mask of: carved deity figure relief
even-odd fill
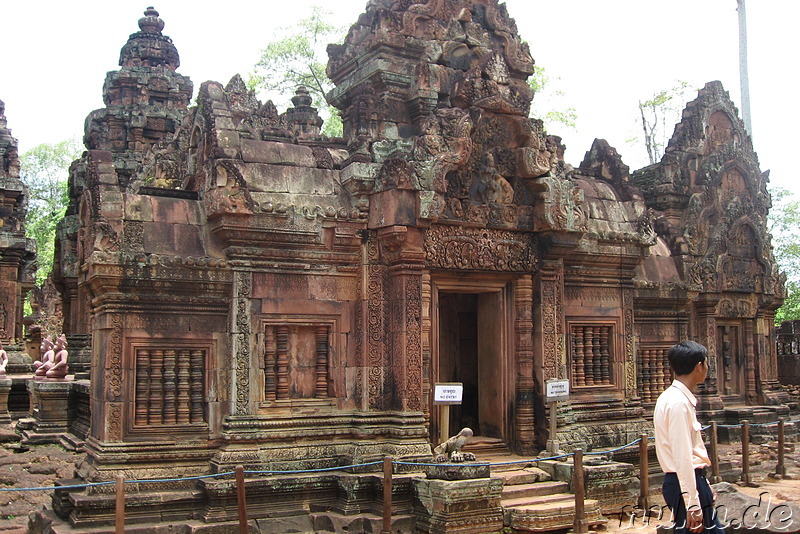
[[[477,193],[480,200],[486,204],[509,204],[513,202],[514,190],[510,184],[498,171],[495,165],[495,160],[493,155],[489,153],[484,156],[481,168],[479,180],[477,186]]]
[[[708,123],[706,127],[705,153],[708,154],[735,138],[733,130],[733,125],[729,117],[723,111],[716,111],[709,116]]]

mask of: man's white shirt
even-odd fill
[[[676,379],[659,397],[655,406],[654,419],[656,451],[659,464],[665,473],[672,472],[676,473],[687,510],[700,507],[700,503],[695,478],[695,469],[711,466],[711,462],[702,438],[701,431],[702,427],[696,417],[696,409],[697,399],[687,387]]]

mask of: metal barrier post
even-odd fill
[[[741,437],[742,445],[742,471],[741,480],[747,485],[751,484],[751,479],[749,469],[749,444],[750,438],[749,425],[749,421],[745,420],[742,423]]]
[[[640,495],[638,505],[643,509],[648,509],[649,483],[649,470],[648,447],[648,434],[642,433],[640,437],[639,451],[640,459]]]
[[[391,456],[384,457],[383,468],[383,524],[381,534],[391,534],[391,522],[392,500],[392,482],[393,460]]]
[[[588,534],[588,529],[585,520],[585,492],[584,479],[583,456],[583,450],[579,448],[573,452],[574,461],[573,466],[573,489],[575,497],[575,509],[574,532],[577,534]]]
[[[711,424],[710,447],[710,453],[712,465],[711,466],[712,470],[711,483],[714,484],[722,481],[720,474],[718,450],[718,431],[717,422],[712,421]]]
[[[115,494],[116,492],[115,521],[115,534],[124,534],[125,514],[125,498],[124,475],[118,474],[116,477]]]
[[[785,422],[782,417],[778,422],[778,450],[777,454],[778,464],[777,462],[774,478],[784,478],[786,474],[786,469],[784,461],[785,439],[785,427],[784,429]]]
[[[248,523],[246,505],[246,493],[244,479],[244,469],[242,465],[237,465],[235,469],[235,477],[237,498],[239,525],[239,534],[248,534]]]

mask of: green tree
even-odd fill
[[[325,96],[334,86],[326,74],[326,48],[329,43],[342,43],[346,29],[331,25],[327,21],[332,12],[315,5],[312,9],[310,17],[301,20],[293,27],[283,29],[284,36],[271,42],[262,50],[261,57],[247,83],[251,89],[260,89],[281,95],[281,99],[275,98],[277,102],[285,101],[284,108],[299,85],[305,86],[313,99],[313,105],[318,108],[324,120],[323,133],[329,136],[342,136],[342,123],[338,110],[327,103]]]
[[[776,188],[771,191],[773,199],[773,206],[770,212],[770,231],[773,236],[774,255],[781,269],[787,276],[786,290],[787,296],[782,306],[776,311],[776,324],[789,320],[800,320],[800,201],[785,189]]]
[[[21,178],[28,188],[28,210],[26,220],[26,236],[37,241],[38,257],[38,268],[35,281],[40,287],[52,269],[53,261],[56,225],[63,216],[68,203],[68,193],[67,186],[69,166],[73,160],[80,156],[82,148],[76,138],[53,144],[41,144],[23,154],[20,159],[21,169]]]
[[[674,127],[680,120],[682,110],[694,89],[685,81],[677,81],[673,87],[654,93],[651,98],[644,101],[639,101],[638,105],[644,144],[651,165],[657,163],[662,157],[673,131]],[[637,137],[628,141],[637,144],[643,140]]]
[[[558,126],[574,129],[576,125],[577,115],[575,108],[571,107],[565,107],[561,101],[564,96],[564,92],[558,89],[554,89],[555,84],[543,67],[535,65],[533,74],[528,79],[528,84],[534,92],[534,97],[531,107],[530,117],[542,119],[546,131],[551,131]]]

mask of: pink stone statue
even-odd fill
[[[67,358],[68,360],[67,341],[64,333],[57,338],[55,345],[55,354],[54,354],[51,367],[46,371],[45,376],[48,378],[65,378],[68,372]]]
[[[40,347],[40,355],[41,361],[38,360],[33,363],[35,368],[34,375],[37,377],[43,377],[53,364],[54,352],[53,348],[54,346],[50,336],[43,338]]]
[[[6,377],[6,370],[8,362],[8,357],[6,352],[3,348],[0,342],[0,377]]]

